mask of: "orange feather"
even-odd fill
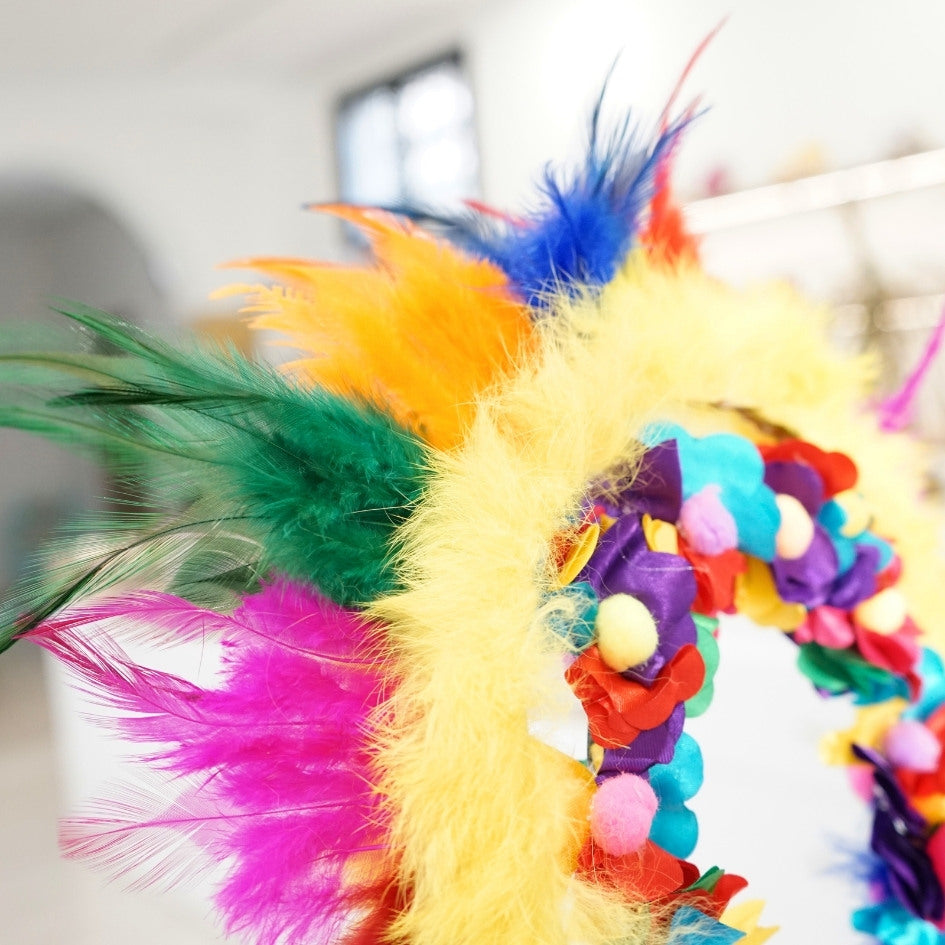
[[[358,395],[382,402],[400,422],[417,432],[435,447],[446,449],[459,443],[472,418],[475,397],[511,368],[531,346],[534,334],[528,310],[510,289],[505,273],[489,262],[473,259],[411,224],[384,212],[338,205],[320,208],[358,226],[371,240],[375,263],[364,266],[333,265],[287,258],[249,260],[246,264],[285,284],[249,287],[251,327],[275,331],[307,355],[286,366],[305,382],[316,383],[347,396]]]

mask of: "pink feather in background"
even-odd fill
[[[879,428],[885,432],[901,432],[912,424],[916,401],[922,386],[938,355],[945,337],[945,309],[943,309],[935,328],[923,349],[916,364],[899,389],[876,406]]]

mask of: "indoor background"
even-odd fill
[[[335,198],[473,197],[503,208],[517,209],[546,162],[580,155],[592,106],[612,65],[603,114],[617,122],[631,107],[644,133],[652,127],[694,48],[726,16],[727,22],[695,66],[679,100],[705,105],[678,155],[678,184],[712,271],[739,283],[785,277],[835,307],[838,343],[879,346],[891,387],[906,369],[938,316],[945,288],[945,7],[939,0],[586,0],[121,0],[17,0],[0,8],[0,321],[43,324],[50,296],[78,298],[159,330],[187,326],[242,342],[235,300],[210,300],[212,291],[248,274],[217,267],[255,254],[350,259],[362,251],[335,222],[303,210],[302,204]],[[822,704],[792,667],[792,649],[774,630],[724,627],[717,701],[696,732],[706,754],[707,784],[694,803],[704,828],[696,860],[744,874],[783,930],[778,942],[854,942],[847,915],[861,897],[849,869],[868,827],[840,772],[819,767],[816,744],[823,733],[846,723],[848,706]],[[0,941],[12,945],[193,945],[218,941],[199,889],[168,896],[125,893],[56,855],[55,822],[114,775],[117,747],[92,737],[66,684],[23,646],[0,659]],[[103,490],[95,469],[5,430],[0,437],[0,589],[11,582],[40,537]],[[919,415],[923,436],[945,444],[941,376],[928,386]]]

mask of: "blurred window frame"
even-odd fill
[[[413,66],[389,78],[355,88],[339,96],[334,115],[334,133],[338,194],[341,202],[370,206],[397,207],[405,204],[426,209],[457,209],[464,200],[474,200],[480,197],[480,166],[473,91],[461,51],[454,49]],[[364,245],[351,227],[345,227],[346,239]]]

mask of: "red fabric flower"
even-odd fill
[[[695,612],[707,616],[714,616],[720,612],[733,612],[736,577],[747,570],[746,556],[735,548],[717,555],[706,555],[698,553],[680,537],[679,544],[680,554],[691,564],[696,581],[696,595],[691,609]]]
[[[862,656],[871,664],[886,669],[895,674],[907,678],[911,675],[920,657],[920,648],[917,641],[919,631],[911,618],[907,618],[902,627],[892,634],[881,634],[866,629],[853,621],[857,648]]]
[[[648,686],[617,673],[603,662],[596,646],[589,647],[566,671],[565,677],[582,703],[588,716],[590,732],[597,743],[606,748],[617,748],[629,746],[642,731],[653,729],[667,720],[678,704],[694,696],[701,688],[705,674],[705,665],[697,648],[690,643],[679,649]]]
[[[808,465],[818,473],[822,479],[827,499],[851,488],[857,483],[858,471],[852,460],[844,454],[824,451],[814,445],[798,439],[787,439],[772,445],[759,445],[759,450],[766,463],[778,461],[799,462]]]
[[[748,883],[744,878],[732,873],[724,873],[715,884],[711,891],[703,889],[685,890],[673,898],[673,903],[680,905],[689,905],[703,913],[718,920],[727,907],[731,899],[741,891],[747,887]]]
[[[876,576],[876,593],[886,589],[895,585],[899,582],[902,572],[902,560],[896,555],[883,571]]]
[[[620,891],[628,900],[638,902],[651,902],[664,899],[687,884],[687,874],[684,869],[685,864],[648,839],[639,851],[619,856],[607,853],[591,840],[585,846],[579,858],[577,869],[578,873],[600,884],[610,886]]]

